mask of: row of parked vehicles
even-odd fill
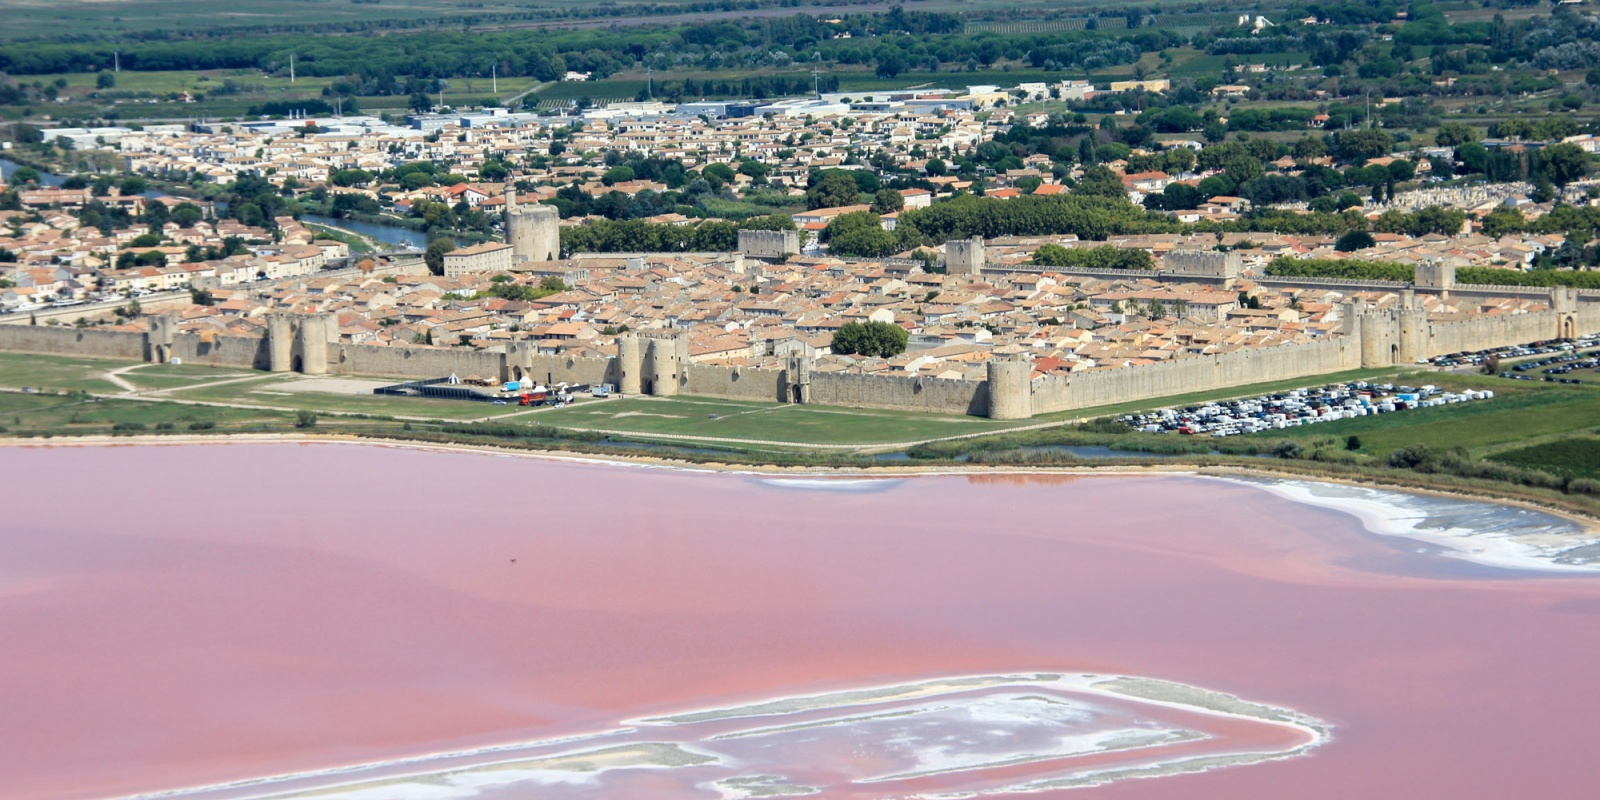
[[[1585,382],[1576,378],[1559,377],[1569,374],[1576,370],[1592,369],[1600,372],[1600,357],[1591,352],[1587,353],[1577,350],[1544,359],[1516,364],[1510,371],[1500,373],[1502,377],[1523,380],[1536,380],[1538,375],[1532,373],[1542,374],[1544,381],[1580,385]]]
[[[1495,395],[1492,391],[1446,391],[1431,385],[1417,387],[1351,382],[1247,398],[1124,416],[1120,420],[1140,432],[1224,437],[1414,409],[1488,399]]]
[[[1514,380],[1550,382],[1568,384],[1583,384],[1582,379],[1562,377],[1576,370],[1585,369],[1600,369],[1600,358],[1594,353],[1600,346],[1600,335],[1589,335],[1579,338],[1538,341],[1523,345],[1500,347],[1482,351],[1455,353],[1439,356],[1429,360],[1431,364],[1445,368],[1469,366],[1481,366],[1493,359],[1495,364],[1509,360],[1526,359],[1499,371],[1499,377]],[[1537,360],[1531,357],[1546,356]]]
[[[1446,368],[1468,366],[1480,366],[1492,358],[1502,361],[1541,355],[1550,355],[1558,358],[1578,351],[1600,347],[1600,335],[1590,335],[1574,339],[1561,339],[1531,342],[1527,344],[1508,346],[1473,352],[1461,352],[1437,356],[1427,362],[1433,365]]]

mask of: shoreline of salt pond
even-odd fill
[[[1267,479],[1240,477],[1222,479],[1252,485],[1299,504],[1335,510],[1355,516],[1369,532],[1381,536],[1398,537],[1442,548],[1445,556],[1490,567],[1569,574],[1600,574],[1600,538],[1576,521],[1540,509],[1515,507],[1504,503],[1414,493],[1309,480]]]
[[[1248,485],[1292,502],[1342,512],[1357,518],[1369,533],[1410,540],[1438,547],[1447,558],[1498,568],[1573,576],[1600,573],[1600,520],[1520,499],[1489,494],[1353,480],[1342,476],[1310,475],[1245,464],[1222,467],[1198,467],[1175,464],[1052,467],[1038,466],[919,466],[900,464],[872,467],[782,466],[689,461],[671,458],[496,447],[482,444],[432,442],[339,435],[282,433],[266,434],[136,436],[86,436],[46,439],[0,439],[0,447],[110,447],[114,446],[264,444],[337,444],[547,460],[602,466],[646,468],[778,478],[845,479],[855,477],[877,480],[904,478],[995,474],[1018,475],[1128,476],[1181,475]],[[1417,513],[1415,505],[1428,500],[1497,507],[1507,511],[1531,512],[1572,525],[1572,530],[1550,533],[1535,543],[1514,541],[1519,534],[1497,531],[1473,533],[1469,528],[1446,528],[1460,533],[1437,533],[1426,524],[1432,517]],[[1587,549],[1580,564],[1560,560],[1572,552]],[[1317,486],[1347,489],[1346,495],[1314,491]]]

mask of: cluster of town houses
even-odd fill
[[[1489,237],[1473,219],[1507,203],[1533,218],[1550,209],[1517,193],[1464,195],[1470,221],[1457,235],[1376,234],[1374,248],[1343,254],[1329,237],[1261,234],[1148,235],[1114,239],[1108,244],[1150,251],[1158,268],[1171,251],[1234,248],[1246,276],[1225,286],[1144,275],[1069,274],[1030,267],[1040,245],[1100,246],[1066,237],[990,241],[983,275],[933,274],[909,262],[832,259],[815,236],[835,217],[866,205],[794,212],[796,227],[810,235],[801,254],[781,264],[736,254],[588,255],[509,269],[512,282],[534,285],[558,277],[569,289],[534,300],[506,300],[490,292],[507,278],[486,272],[437,276],[392,267],[391,257],[352,257],[348,247],[284,216],[270,230],[223,219],[206,203],[175,196],[24,186],[21,211],[0,212],[0,247],[18,260],[0,264],[0,309],[11,311],[203,287],[211,303],[182,311],[181,327],[214,335],[259,336],[269,312],[334,311],[343,340],[379,345],[493,348],[511,340],[534,340],[545,353],[613,354],[618,332],[641,329],[688,329],[694,360],[756,365],[797,354],[819,357],[819,369],[901,372],[976,379],[994,355],[1027,352],[1041,371],[1099,369],[1310,340],[1338,332],[1340,304],[1353,294],[1334,290],[1267,288],[1249,279],[1277,257],[1346,258],[1523,269],[1565,240],[1560,234]],[[568,185],[592,195],[668,190],[654,180],[602,181],[607,150],[636,150],[681,161],[690,171],[751,158],[767,165],[766,185],[798,196],[818,167],[866,168],[861,161],[885,153],[896,169],[923,175],[930,187],[900,190],[908,209],[924,207],[950,193],[974,189],[972,182],[926,172],[931,158],[968,149],[1016,125],[1042,125],[1047,120],[1008,109],[1016,100],[1082,95],[1095,87],[1072,83],[946,92],[821,97],[761,104],[615,104],[589,111],[581,122],[494,110],[392,124],[373,118],[338,118],[296,131],[305,121],[46,131],[84,148],[110,149],[135,173],[196,175],[221,184],[251,172],[296,191],[361,192],[398,215],[423,200],[499,212],[505,205],[501,184],[476,177],[489,160],[516,165],[515,179],[535,186],[517,201],[538,203]],[[885,360],[834,355],[829,347],[834,330],[854,320],[893,322],[912,334],[907,353]],[[329,177],[342,169],[376,173],[412,161],[441,161],[467,179],[446,186],[336,186]],[[83,225],[76,212],[91,201],[121,207],[137,217],[148,203],[198,205],[198,221],[106,230]],[[1000,198],[1065,192],[1045,156],[1033,156],[1019,168],[977,177],[986,196]],[[1537,301],[1509,299],[1461,306],[1428,296],[1422,301],[1435,317],[1537,311]],[[1134,202],[1177,181],[1196,183],[1206,175],[1133,172],[1115,163]],[[1184,219],[1231,220],[1249,208],[1240,197],[1213,197]],[[219,252],[242,242],[245,253],[190,261],[196,250]],[[1393,291],[1363,292],[1369,306],[1399,302]],[[526,156],[551,154],[557,135],[564,146],[533,169]],[[697,220],[672,213],[650,221],[693,225]],[[163,264],[126,263],[154,251]],[[756,180],[737,173],[732,188],[744,189]],[[1291,160],[1267,166],[1288,172],[1301,167]]]

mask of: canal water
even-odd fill
[[[402,227],[340,219],[307,213],[303,219],[307,222],[346,230],[370,237],[383,244],[397,249],[414,248],[419,250],[427,248],[427,234]],[[0,176],[9,182],[10,176],[23,165],[10,159],[0,157]],[[40,170],[40,182],[49,186],[59,186],[66,179],[62,176]],[[152,189],[141,193],[147,197],[163,196],[164,192]]]

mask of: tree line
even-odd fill
[[[1300,259],[1280,257],[1270,262],[1266,269],[1267,274],[1276,277],[1305,277],[1389,281],[1409,283],[1414,281],[1415,269],[1412,265],[1395,262],[1352,259]],[[1488,267],[1460,267],[1455,272],[1457,284],[1539,287],[1562,286],[1589,289],[1600,289],[1600,272],[1542,269],[1526,271]]]

